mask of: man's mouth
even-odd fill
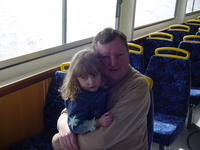
[[[114,72],[120,70],[118,69],[109,69],[109,71]]]

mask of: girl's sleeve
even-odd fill
[[[93,131],[96,129],[96,125],[95,118],[91,119],[92,120],[87,120],[87,119],[89,112],[89,103],[82,100],[81,101],[77,100],[75,101],[69,101],[68,104],[68,125],[70,129],[73,133],[79,133],[77,134]]]

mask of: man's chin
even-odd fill
[[[121,79],[120,76],[116,75],[110,75],[109,78],[111,81],[117,81]]]

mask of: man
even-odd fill
[[[121,32],[111,28],[107,28],[97,34],[93,41],[93,46],[94,50],[98,52],[100,59],[104,66],[106,79],[109,81],[109,86],[108,101],[107,108],[113,118],[112,124],[108,127],[101,127],[94,132],[90,132],[84,135],[76,135],[71,132],[70,131],[67,124],[67,115],[66,111],[63,112],[58,121],[58,127],[59,133],[53,139],[53,144],[56,148],[60,148],[72,150],[78,149],[91,150],[119,150],[123,149],[128,150],[146,150],[148,146],[147,137],[148,134],[147,129],[147,115],[149,107],[150,101],[150,97],[149,92],[148,85],[146,80],[141,73],[137,71],[129,65],[128,50],[127,40],[125,35]]]

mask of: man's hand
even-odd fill
[[[59,138],[60,143],[62,146],[63,147],[68,150],[79,150],[76,139],[76,134],[72,133],[69,128],[67,122],[67,118],[62,118],[62,120],[60,120],[58,124]]]

